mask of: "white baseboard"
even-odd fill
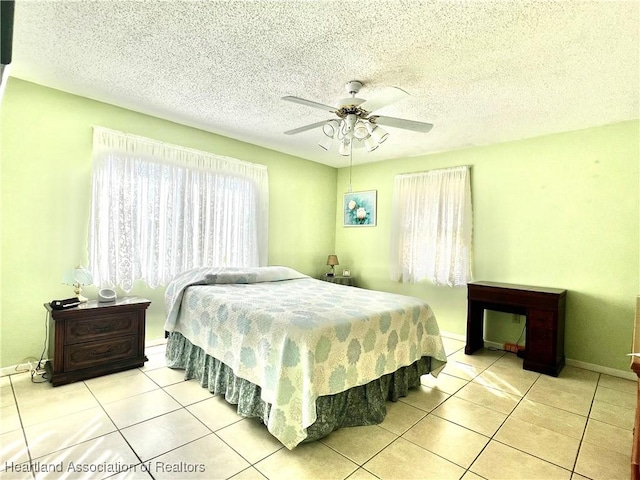
[[[504,344],[496,342],[488,341],[485,340],[484,343],[485,348],[491,348],[500,350],[504,350]]]
[[[32,368],[30,363],[27,362],[22,364],[5,367],[0,368],[0,377],[2,377],[22,373],[29,372]],[[166,344],[166,338],[158,338],[146,341],[145,342],[145,347],[154,347],[154,346]],[[42,359],[42,366],[49,360],[47,359]],[[34,366],[37,364],[38,359],[35,359]]]
[[[567,365],[613,376],[634,381],[638,379],[636,375],[633,371],[626,371],[584,362],[567,358],[565,362]],[[17,371],[18,367],[24,367],[29,364],[23,364],[0,368],[0,377],[21,373],[28,370]],[[145,347],[151,347],[159,345],[166,344],[166,338],[157,338],[145,342]],[[461,341],[466,341],[466,336],[447,332],[441,332],[441,336]],[[484,340],[485,347],[499,349],[503,348],[503,344]],[[42,364],[46,363],[45,359]]]
[[[8,376],[11,375],[19,373],[14,369],[18,366],[13,366],[0,368],[0,377]]]
[[[612,376],[635,381],[638,379],[637,375],[629,369],[629,371],[621,370],[580,361],[567,358],[566,357],[565,362],[566,365],[606,374]],[[447,332],[441,332],[441,336],[466,342],[466,336]],[[487,348],[493,348],[501,350],[505,347],[501,343],[484,340],[484,346]]]
[[[566,357],[565,362],[566,365],[606,374],[612,376],[634,381],[637,381],[638,379],[637,375],[629,369],[629,371],[621,370],[580,361],[567,358]]]
[[[16,365],[0,368],[0,377],[23,373],[31,371],[32,368],[29,362]],[[46,364],[46,360],[42,360],[42,365]],[[37,360],[35,360],[33,367],[37,364]]]
[[[156,338],[158,339],[154,339],[145,341],[145,347],[153,347],[158,345],[162,345],[167,343],[167,339],[165,338]]]
[[[458,334],[442,331],[441,331],[441,336],[461,341],[466,342],[466,337],[467,336]]]

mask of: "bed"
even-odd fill
[[[262,418],[270,433],[291,450],[301,442],[316,440],[341,427],[380,423],[385,417],[385,402],[407,395],[409,389],[418,386],[422,375],[430,373],[436,376],[446,363],[446,357],[436,320],[429,306],[422,300],[412,297],[339,285],[311,278],[287,267],[229,268],[203,268],[186,271],[171,282],[165,293],[167,344],[166,355],[168,367],[185,369],[185,378],[195,378],[213,393],[224,395],[227,401],[236,405],[239,415]]]

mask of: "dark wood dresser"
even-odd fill
[[[149,300],[138,297],[124,297],[113,302],[103,303],[92,300],[77,307],[61,310],[53,310],[48,303],[43,304],[49,312],[49,360],[45,366],[52,384],[56,386],[141,366],[147,361],[144,351],[146,310],[150,304]]]
[[[320,279],[328,282],[338,284],[350,286],[355,286],[355,282],[353,277],[349,276],[336,276],[322,275]]]
[[[484,346],[483,335],[484,309],[517,314],[526,316],[526,342],[523,365],[524,369],[555,376],[559,374],[565,363],[564,348],[564,339],[566,290],[553,288],[529,286],[494,282],[478,281],[468,283],[468,306],[465,354],[471,354]]]

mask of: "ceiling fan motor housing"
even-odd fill
[[[353,96],[359,92],[363,85],[363,83],[357,80],[353,80],[346,83],[345,87],[348,94]]]
[[[366,100],[361,98],[355,97],[345,97],[347,98],[340,99],[338,103],[338,105],[341,110],[350,107],[356,107],[365,102]]]
[[[363,83],[357,80],[353,80],[345,83],[345,89],[351,97],[343,98],[337,103],[341,110],[345,110],[349,107],[356,107],[365,102],[365,99],[354,97],[359,92],[363,85]],[[344,112],[344,115],[351,113],[356,113],[354,112]]]

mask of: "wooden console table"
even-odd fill
[[[468,283],[468,304],[465,354],[471,354],[484,346],[483,335],[484,309],[517,314],[526,316],[526,341],[523,368],[554,376],[558,375],[565,363],[564,350],[564,333],[566,290],[561,289],[527,286],[493,282],[480,281]]]

